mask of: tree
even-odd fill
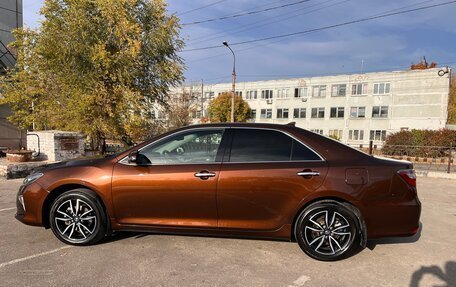
[[[193,113],[197,111],[195,100],[189,93],[183,91],[182,93],[178,93],[170,96],[170,100],[164,108],[164,113],[167,118],[168,123],[168,127],[170,130],[190,125],[192,122],[192,117]]]
[[[3,91],[3,102],[10,105],[14,113],[10,120],[24,129],[36,128],[41,129],[51,128],[82,131],[97,141],[96,145],[102,149],[105,137],[113,137],[130,141],[145,133],[154,123],[151,111],[154,104],[162,102],[170,87],[179,84],[183,78],[183,61],[177,54],[183,47],[183,42],[179,36],[180,27],[176,16],[167,15],[166,6],[164,0],[46,0],[40,13],[45,17],[39,30],[19,29],[15,32],[16,40],[12,45],[18,52],[17,68],[9,71],[0,83],[0,87]]]
[[[427,61],[425,57],[423,57],[423,60],[416,64],[412,63],[410,69],[413,70],[423,70],[427,69],[436,68],[437,67],[437,63],[433,62],[430,65]]]
[[[223,93],[211,101],[208,108],[209,120],[212,122],[229,122],[231,119],[231,93]],[[234,118],[235,122],[246,122],[251,116],[251,110],[247,102],[243,100],[241,96],[235,96],[234,114]]]
[[[456,78],[454,74],[451,76],[452,79],[451,83],[450,88],[451,86],[449,98],[448,115],[448,124],[456,124]]]

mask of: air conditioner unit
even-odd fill
[[[272,104],[273,102],[273,100],[271,99],[267,99],[267,104]]]
[[[308,97],[307,99],[307,97],[303,97],[302,99],[301,97],[302,102],[307,102]]]

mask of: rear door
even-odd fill
[[[322,184],[327,172],[327,163],[315,152],[290,135],[278,130],[251,128],[230,128],[231,147],[225,154],[218,181],[217,192],[218,226],[222,228],[269,230],[275,230],[290,222],[298,205],[305,196],[314,191]]]

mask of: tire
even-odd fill
[[[348,257],[359,248],[360,238],[360,228],[358,220],[353,211],[337,201],[325,200],[310,205],[301,212],[295,225],[295,237],[300,247],[306,254],[315,259],[322,261],[334,261],[343,259]]]
[[[107,228],[107,219],[101,203],[93,192],[87,189],[75,189],[64,193],[57,197],[50,208],[49,220],[53,233],[58,239],[67,244],[74,245],[91,245],[97,243],[105,236]]]

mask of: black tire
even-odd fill
[[[302,211],[297,220],[295,226],[295,237],[300,247],[306,254],[315,259],[323,261],[334,261],[343,259],[348,257],[359,248],[360,238],[360,226],[357,217],[351,209],[336,201],[330,200],[325,200],[311,204]]]
[[[75,189],[64,193],[57,197],[50,208],[49,220],[53,233],[58,239],[67,244],[76,245],[91,245],[96,243],[102,239],[105,235],[107,230],[107,219],[102,206],[96,195],[91,190],[85,189]]]

